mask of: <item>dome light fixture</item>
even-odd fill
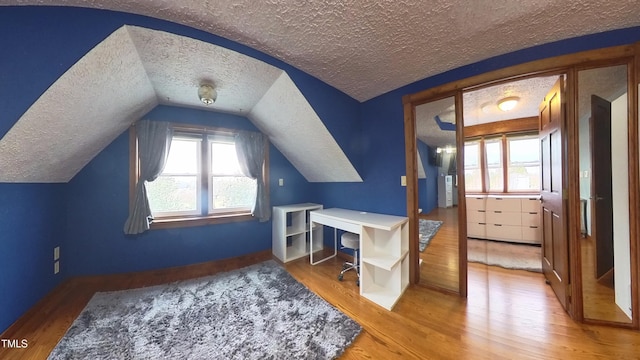
[[[208,106],[212,104],[216,101],[217,97],[217,93],[213,86],[209,84],[201,84],[198,90],[198,95],[201,102]]]
[[[511,110],[515,108],[515,107],[518,103],[520,99],[519,97],[513,96],[509,96],[511,97],[506,97],[498,101],[497,105],[499,109],[506,112]]]

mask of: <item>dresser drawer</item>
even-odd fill
[[[533,197],[531,198],[522,198],[521,200],[522,212],[540,212],[540,202],[538,197]]]
[[[522,226],[528,227],[529,226],[536,226],[536,227],[540,225],[540,214],[535,212],[528,212],[526,213],[524,212],[520,215],[522,215]]]
[[[487,238],[491,239],[517,242],[521,241],[522,237],[522,226],[503,225],[487,224],[486,230]]]
[[[499,211],[486,211],[486,223],[491,224],[509,225],[520,226],[522,223],[522,217],[520,212],[509,212]]]
[[[466,201],[466,204],[467,210],[483,210],[485,209],[485,205],[486,197],[482,196],[467,196],[465,197]]]
[[[515,212],[521,212],[521,198],[496,197],[487,197],[486,206],[486,211],[492,211]]]
[[[486,214],[484,210],[473,210],[467,209],[467,222],[483,223],[486,222]]]
[[[467,225],[467,237],[478,238],[485,238],[486,236],[486,231],[487,225],[483,223],[478,223],[468,222]]]
[[[527,226],[523,226],[522,229],[522,238],[523,242],[525,242],[539,244],[541,243],[541,228],[539,227]]]

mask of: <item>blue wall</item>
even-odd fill
[[[0,333],[60,282],[66,272],[64,265],[58,275],[53,275],[53,249],[57,246],[64,247],[65,201],[65,184],[14,184],[0,183]],[[62,265],[69,258],[69,254],[61,252]]]
[[[128,215],[129,183],[129,135],[126,131],[88,164],[68,185],[68,207],[67,250],[69,254],[68,271],[75,275],[120,273],[176,266],[234,257],[271,248],[271,222],[253,221],[184,228],[149,231],[139,235],[125,235],[122,228]],[[270,146],[270,165],[271,205],[305,201],[310,191],[308,183],[282,155],[275,147]],[[248,119],[240,116],[167,106],[159,106],[142,118],[209,126],[258,131]],[[286,178],[285,187],[277,186],[277,178]]]
[[[590,49],[631,43],[640,40],[640,27],[614,31],[546,44],[481,61],[422,80],[380,96],[361,104],[326,84],[280,61],[245,46],[192,28],[142,16],[92,9],[29,6],[25,7],[0,7],[0,42],[3,54],[0,58],[0,137],[4,135],[36,99],[61,75],[88,51],[123,24],[136,25],[175,33],[219,45],[259,59],[287,71],[364,179],[362,183],[308,183],[275,148],[271,147],[271,205],[315,200],[330,208],[334,206],[403,215],[407,212],[405,188],[400,185],[400,176],[405,174],[404,138],[402,96],[446,83],[519,63]],[[62,276],[130,271],[184,264],[239,255],[269,248],[271,224],[250,222],[171,230],[160,230],[133,237],[124,236],[122,230],[128,209],[128,136],[125,132],[103,151],[68,184],[0,184],[0,242],[3,250],[0,255],[0,333],[61,280],[52,276],[52,247],[62,245]],[[159,107],[148,116],[162,118],[178,115],[193,121],[237,121],[244,126],[250,126],[246,120],[182,109]],[[285,187],[277,187],[277,178],[285,178]]]
[[[422,210],[422,214],[427,214],[438,206],[437,191],[438,168],[433,163],[433,158],[435,155],[435,150],[431,148],[423,142],[417,139],[417,148],[421,158],[423,167],[426,174],[426,179],[418,179],[418,205]]]

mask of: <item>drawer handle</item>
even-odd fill
[[[502,213],[502,211],[494,211],[494,213]]]
[[[486,225],[486,223],[477,223],[480,225]]]
[[[498,226],[500,227],[503,225],[501,224],[494,224],[494,226]]]
[[[501,198],[495,198],[495,200],[504,200]]]
[[[536,212],[529,212],[529,214],[535,215],[539,214]]]
[[[537,226],[529,226],[529,228],[537,229],[539,227]]]
[[[487,211],[483,210],[477,210],[478,212],[482,212],[483,213]]]

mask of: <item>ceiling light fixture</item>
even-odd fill
[[[217,93],[213,86],[208,84],[201,84],[198,90],[198,94],[200,101],[206,105],[210,105],[214,103],[216,101],[217,97]]]
[[[516,106],[520,99],[520,98],[515,96],[511,96],[502,99],[498,101],[497,105],[499,109],[506,112],[512,110]]]

